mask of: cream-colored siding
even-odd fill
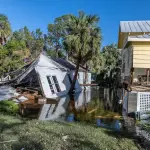
[[[147,44],[143,45],[143,43],[139,43],[135,44],[134,42],[133,47],[133,67],[136,68],[150,68],[150,44]]]

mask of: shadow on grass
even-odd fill
[[[136,136],[132,133],[127,132],[129,131],[119,131],[121,132],[110,130],[104,130],[104,133],[115,138],[122,139],[120,138],[124,138],[133,139],[133,137]]]
[[[100,150],[100,148],[94,143],[89,140],[83,136],[79,136],[75,134],[73,134],[74,138],[72,139],[68,139],[68,141],[71,145],[72,146],[68,149],[75,149],[73,148],[81,149],[79,148],[83,149],[87,149]]]
[[[120,140],[124,138],[133,140],[133,141],[135,144],[139,149],[146,149],[145,145],[143,145],[144,141],[144,139],[143,139],[138,136],[133,132],[124,131],[118,132],[109,130],[105,130],[104,133],[108,134],[108,135],[118,139]]]
[[[4,132],[5,130],[10,129],[15,127],[16,128],[18,126],[25,124],[24,120],[23,122],[15,122],[17,123],[14,122],[10,123],[6,123],[7,121],[7,119],[2,119],[1,117],[0,122],[0,133]]]
[[[40,142],[33,140],[30,139],[29,141],[27,137],[26,140],[22,141],[24,140],[19,140],[19,141],[12,144],[11,147],[12,150],[44,150],[44,148],[42,144]]]
[[[71,131],[70,132],[67,130],[63,131],[62,129],[62,132],[57,132],[59,131],[55,132],[53,129],[53,131],[49,131],[48,129],[39,128],[39,130],[45,134],[45,133],[50,134],[54,137],[53,141],[54,140],[60,139],[61,140],[63,144],[62,143],[62,147],[63,145],[62,150],[65,149],[69,150],[78,149],[83,149],[87,150],[91,149],[96,150],[100,150],[100,149],[96,144],[91,141],[86,137],[84,136],[80,133],[75,133]],[[63,136],[67,136],[67,139],[65,141],[63,140]],[[68,126],[70,125],[68,123],[64,123],[63,126],[64,124]],[[62,125],[61,123],[57,123],[61,125]]]

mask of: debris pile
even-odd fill
[[[36,90],[25,88],[20,88],[22,87],[16,89],[16,93],[14,94],[15,96],[11,98],[14,101],[19,104],[20,111],[21,115],[25,116],[26,115],[31,111],[36,111],[36,112],[40,110],[44,103],[45,104],[47,101],[47,99],[42,97],[42,96],[38,90]]]

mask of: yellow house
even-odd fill
[[[150,74],[150,69],[149,71],[150,65],[150,21],[122,21],[120,22],[119,33],[118,44],[118,48],[122,50],[122,69],[121,73],[122,81],[126,81],[131,84],[140,84],[145,85],[149,84],[150,80],[149,78]]]

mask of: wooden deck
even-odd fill
[[[141,85],[137,86],[132,85],[132,87],[131,85],[132,91],[139,92],[150,92],[150,86],[145,86]]]

